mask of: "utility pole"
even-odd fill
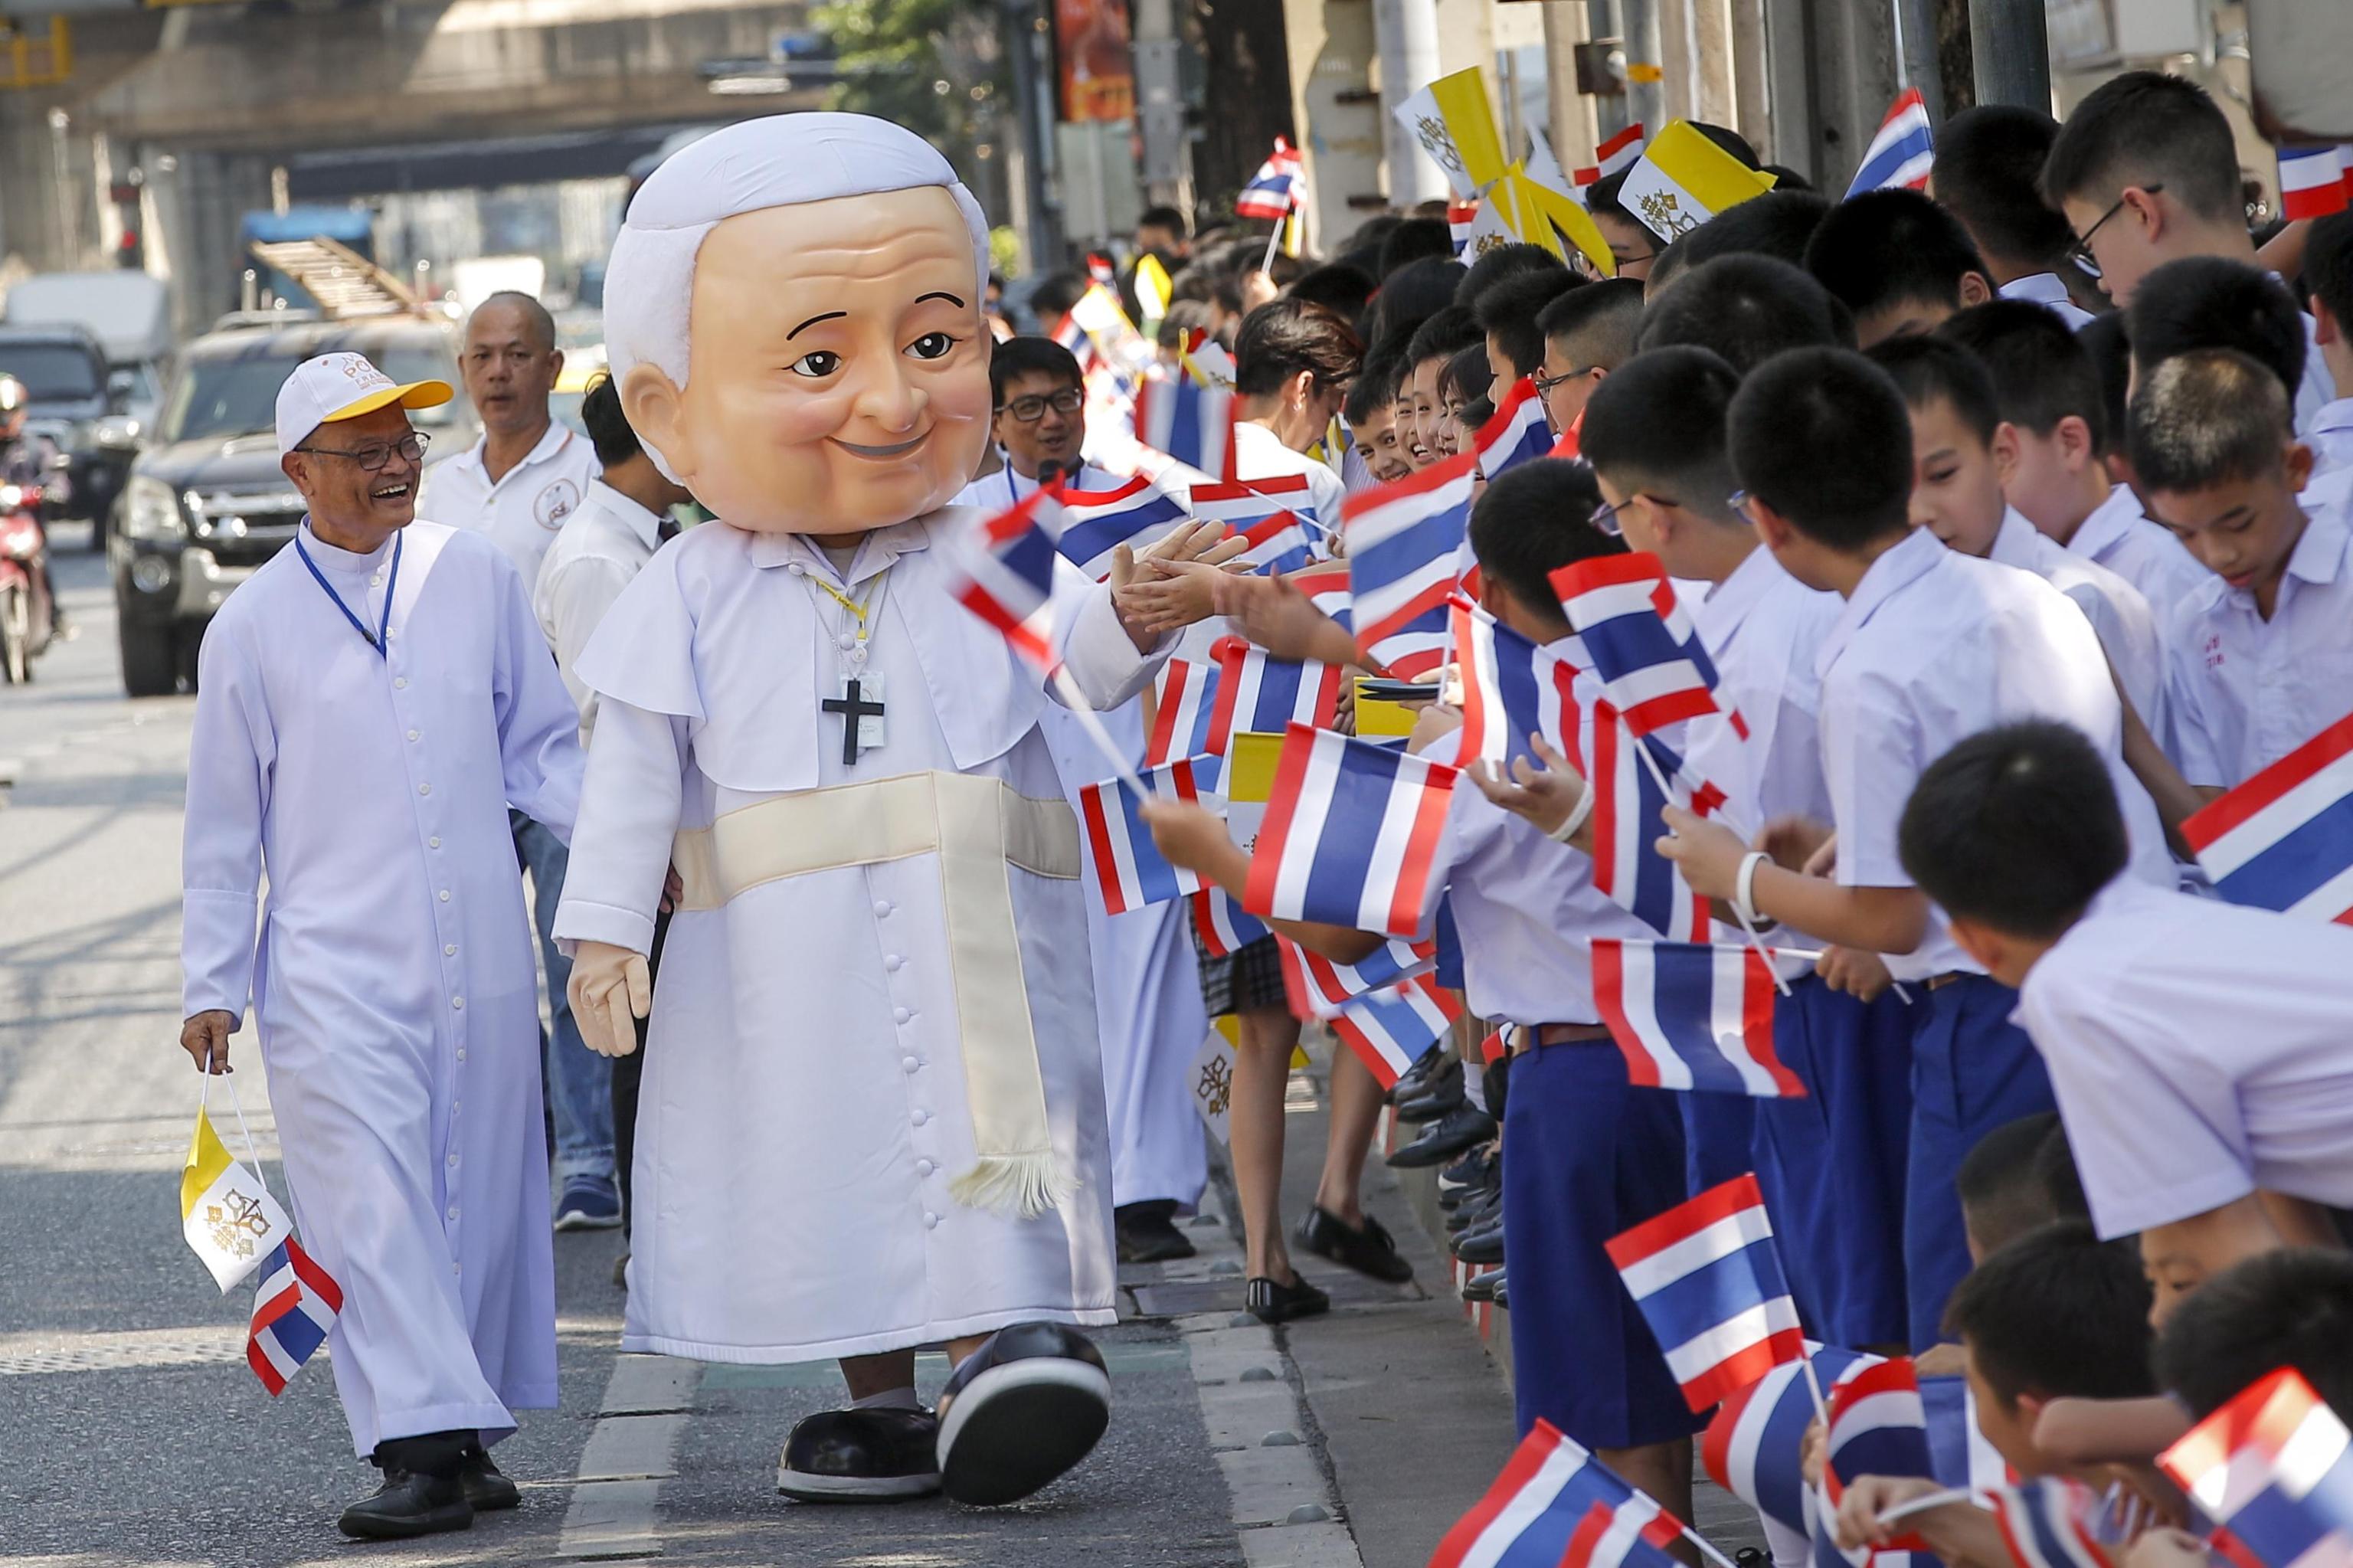
[[[1669,119],[1663,81],[1664,56],[1656,0],[1617,0],[1618,29],[1625,55],[1627,78],[1626,100],[1629,121],[1643,124],[1646,135],[1656,133]]]
[[[1383,139],[1389,201],[1400,210],[1425,200],[1442,198],[1451,194],[1442,171],[1421,151],[1419,142],[1395,117],[1394,111],[1410,96],[1440,75],[1438,27],[1434,0],[1374,0],[1377,57],[1379,68]]]
[[[1023,221],[1025,247],[1031,270],[1043,273],[1061,266],[1064,252],[1058,210],[1049,194],[1053,143],[1054,85],[1046,49],[1043,16],[1036,0],[1004,0],[1004,31],[1012,73],[1021,166],[1015,192]]]
[[[2052,95],[2045,11],[2042,0],[1970,0],[1969,19],[1976,101],[1981,104],[2000,103],[2024,106],[2049,113]]]
[[[1133,48],[1136,82],[1138,131],[1146,201],[1155,205],[1187,206],[1187,129],[1181,79],[1181,45],[1176,36],[1173,0],[1135,0]]]

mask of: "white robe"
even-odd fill
[[[321,590],[294,547],[284,549],[228,599],[206,635],[191,747],[184,857],[185,1011],[244,1013],[250,997],[301,1243],[342,1286],[345,1302],[330,1339],[336,1384],[360,1455],[386,1438],[477,1427],[491,1441],[514,1428],[513,1409],[553,1407],[558,1400],[554,1290],[533,941],[508,821],[510,805],[568,834],[580,785],[577,721],[513,566],[486,538],[419,520],[374,556],[353,556],[302,533],[303,546],[346,605],[375,631],[387,590],[396,594],[382,658]],[[269,887],[257,945],[256,895],[265,870]]]
[[[1082,884],[1008,866],[1021,983],[1036,1042],[1055,1162],[1080,1182],[1075,1199],[1026,1221],[962,1204],[948,1187],[976,1159],[937,852],[865,863],[850,861],[769,881],[670,920],[655,997],[641,1099],[625,1349],[723,1361],[796,1362],[903,1349],[1034,1319],[1097,1326],[1114,1320],[1108,1142]],[[617,600],[575,669],[601,703],[556,935],[646,949],[675,832],[784,795],[932,771],[988,778],[1068,810],[1039,718],[1048,701],[1040,678],[951,595],[955,572],[936,542],[982,514],[951,508],[864,535],[845,575],[807,539],[705,524],[666,545]],[[1075,580],[1063,599],[1066,659],[1088,701],[1110,707],[1140,691],[1158,662],[1135,652],[1103,590]],[[839,716],[819,710],[847,668],[853,620],[810,577],[870,605],[869,671],[883,677],[888,742],[845,766]]]

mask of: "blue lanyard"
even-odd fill
[[[307,552],[299,533],[295,542],[299,555],[314,579],[347,620],[382,658],[388,658],[386,640],[390,609],[396,589],[398,571],[404,540],[396,532],[394,537],[394,547],[382,614],[377,630],[373,635],[329,583]]]

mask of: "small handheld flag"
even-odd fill
[[[1452,767],[1294,722],[1288,730],[1245,891],[1244,907],[1261,916],[1322,922],[1415,939],[1430,919],[1438,896],[1437,854],[1457,774]]]
[[[1050,490],[1039,490],[1007,510],[979,523],[965,542],[960,564],[965,579],[954,596],[970,610],[997,629],[1017,653],[1043,672],[1058,670],[1060,658],[1054,645],[1051,604],[1059,510]]]
[[[1527,736],[1537,733],[1563,757],[1576,754],[1579,714],[1575,691],[1577,670],[1566,660],[1504,626],[1484,609],[1458,599],[1450,605],[1455,664],[1461,687],[1462,722],[1456,765],[1466,768],[1475,761],[1500,764],[1533,755]]]
[[[1294,1016],[1306,1020],[1328,1020],[1338,1015],[1352,1001],[1429,971],[1434,966],[1434,943],[1414,944],[1392,937],[1368,957],[1352,965],[1340,964],[1277,935],[1278,951],[1282,959],[1287,996]]]
[[[1471,240],[1472,229],[1480,213],[1480,204],[1475,199],[1468,201],[1449,201],[1447,214],[1451,240],[1454,253],[1459,258],[1462,256]]]
[[[293,1234],[290,1220],[270,1194],[258,1169],[234,1160],[216,1133],[201,1104],[181,1181],[184,1238],[212,1275],[223,1294],[259,1267]]]
[[[1833,1373],[1828,1394],[1829,1417],[1825,1433],[1827,1460],[1843,1482],[1851,1484],[1862,1476],[1931,1477],[1934,1473],[1926,1414],[1914,1362],[1907,1357],[1857,1361]],[[1817,1375],[1825,1371],[1817,1358]]]
[[[1079,813],[1105,912],[1113,916],[1200,891],[1202,884],[1195,872],[1170,863],[1159,853],[1139,812],[1145,799],[1123,780],[1115,779],[1083,786],[1077,791]],[[1153,799],[1199,802],[1203,797],[1202,782],[1197,775],[1197,763],[1206,771],[1214,769],[1214,759],[1188,758],[1151,768],[1142,779]]]
[[[1299,154],[1284,138],[1277,137],[1272,153],[1237,197],[1235,214],[1242,218],[1283,219],[1301,200],[1304,184],[1303,166]]]
[[[1286,511],[1301,515],[1321,529],[1330,521],[1316,515],[1310,481],[1305,473],[1292,473],[1245,482],[1198,482],[1190,488],[1187,506],[1197,520],[1222,522],[1234,531],[1244,531]]]
[[[2340,148],[2332,145],[2280,146],[2277,157],[2283,216],[2290,221],[2315,218],[2348,209],[2347,172],[2341,166]]]
[[[1924,97],[1918,88],[1908,88],[1897,96],[1864,152],[1860,165],[1846,193],[1847,200],[1869,191],[1891,188],[1926,189],[1934,158],[1932,133]]]
[[[1646,1494],[1638,1493],[1625,1503],[1615,1505],[1598,1500],[1590,1504],[1564,1552],[1559,1568],[1671,1568],[1676,1561],[1668,1552],[1683,1536],[1682,1524]]]
[[[1776,1365],[1757,1381],[1725,1397],[1701,1439],[1700,1456],[1706,1473],[1721,1486],[1767,1517],[1798,1533],[1806,1532],[1806,1488],[1801,1467],[1801,1448],[1807,1430],[1817,1415],[1803,1361],[1792,1360]],[[1837,1379],[1852,1367],[1875,1363],[1878,1358],[1859,1351],[1808,1345],[1815,1375],[1825,1380]]]
[[[1465,452],[1406,478],[1349,497],[1345,504],[1345,551],[1357,639],[1371,657],[1408,680],[1443,661],[1448,630],[1446,605],[1456,586],[1475,478],[1475,455]]]
[[[1578,1527],[1595,1504],[1614,1508],[1637,1495],[1630,1486],[1548,1422],[1539,1417],[1482,1499],[1448,1531],[1430,1560],[1430,1568],[1556,1568]]]
[[[1804,1085],[1779,1062],[1773,1047],[1774,978],[1766,958],[1752,948],[1596,937],[1591,947],[1596,1004],[1627,1062],[1629,1082],[1641,1086],[1776,1097],[1804,1097]]]
[[[1627,174],[1620,196],[1620,205],[1663,242],[1670,242],[1731,207],[1771,189],[1775,177],[1749,168],[1684,120],[1669,122],[1648,144]]]
[[[1436,79],[1397,104],[1390,112],[1441,169],[1456,199],[1468,200],[1504,174],[1505,161],[1481,73],[1474,66]]]
[[[1597,164],[1579,168],[1571,176],[1574,184],[1579,187],[1588,186],[1630,168],[1641,156],[1646,145],[1643,124],[1638,121],[1602,142],[1597,148]]]
[[[1281,735],[1293,723],[1326,729],[1335,721],[1345,673],[1341,667],[1314,661],[1289,661],[1275,658],[1264,649],[1236,638],[1224,639],[1206,750],[1225,756],[1238,733]]]
[[[276,1398],[326,1339],[341,1310],[343,1294],[334,1279],[290,1236],[269,1254],[258,1290],[248,1340],[248,1363],[272,1396]]]
[[[1781,1362],[1803,1355],[1803,1337],[1755,1176],[1746,1173],[1705,1192],[1604,1244],[1695,1413],[1703,1412]]]
[[[1057,547],[1061,555],[1099,582],[1110,574],[1118,546],[1126,545],[1140,550],[1156,542],[1187,516],[1184,506],[1144,475],[1136,475],[1112,491],[1084,491],[1057,486],[1054,493],[1061,516]]]
[[[1524,376],[1511,387],[1500,407],[1474,438],[1480,472],[1490,482],[1518,464],[1549,456],[1554,442],[1543,404],[1530,376]]]
[[[1425,971],[1392,987],[1368,992],[1347,1002],[1331,1021],[1335,1033],[1360,1059],[1385,1088],[1393,1087],[1398,1077],[1461,1015],[1460,1005]]]
[[[2109,1549],[2124,1543],[2103,1540],[2097,1525],[2103,1501],[2086,1485],[2067,1477],[2046,1475],[1992,1491],[1988,1498],[2015,1568],[2116,1568],[2121,1554]]]
[[[1621,717],[1636,736],[1645,736],[1674,723],[1718,711],[1714,694],[1718,675],[1657,556],[1640,552],[1579,561],[1552,573],[1551,581],[1566,614]]]
[[[2229,902],[2332,922],[2353,923],[2353,715],[2348,715],[2185,819],[2181,832],[2222,898]]]
[[[1595,886],[1607,896],[1672,941],[1706,942],[1714,927],[1708,904],[1691,889],[1674,863],[1657,852],[1657,840],[1664,831],[1662,811],[1671,798],[1659,788],[1662,774],[1675,788],[1674,803],[1705,816],[1721,801],[1710,786],[1693,788],[1681,761],[1655,737],[1635,738],[1606,699],[1594,703],[1589,759],[1573,748],[1567,754],[1596,792],[1590,829]],[[1649,747],[1661,767],[1656,771],[1643,761],[1642,750]]]
[[[1230,386],[1208,385],[1188,374],[1156,366],[1142,379],[1135,395],[1134,435],[1139,443],[1212,476],[1229,476],[1233,471],[1234,394]]]
[[[2273,1372],[2234,1396],[2158,1457],[2158,1465],[2188,1492],[2192,1501],[2269,1568],[2340,1568],[2353,1553],[2353,1446],[2345,1425],[2292,1366]]]
[[[1153,726],[1146,741],[1145,767],[1154,768],[1178,759],[1208,752],[1219,666],[1214,663],[1170,659],[1155,681]]]

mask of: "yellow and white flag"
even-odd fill
[[[1689,123],[1681,120],[1671,122],[1648,143],[1641,156],[1628,172],[1619,198],[1621,206],[1664,242],[1670,242],[1729,207],[1773,188],[1775,177],[1748,168]]]
[[[1142,321],[1139,324],[1146,335],[1155,332],[1170,303],[1172,281],[1166,269],[1156,256],[1147,252],[1138,258],[1134,268],[1133,280]]]
[[[1480,71],[1474,66],[1437,79],[1399,103],[1393,113],[1441,169],[1456,198],[1467,200],[1504,175],[1505,163],[1494,117]]]
[[[201,1105],[182,1180],[184,1236],[209,1270],[224,1294],[252,1273],[292,1232],[291,1221],[270,1195],[258,1170],[234,1160],[215,1132]]]

